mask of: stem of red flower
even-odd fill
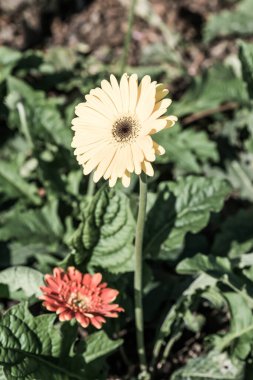
[[[137,221],[135,243],[135,265],[134,280],[135,302],[135,319],[136,331],[137,347],[140,364],[141,373],[145,376],[147,373],[146,355],[145,351],[144,338],[143,310],[142,295],[143,290],[142,277],[142,271],[143,259],[142,254],[143,240],[145,221],[146,212],[147,194],[147,186],[146,175],[142,174],[139,178],[139,205]]]

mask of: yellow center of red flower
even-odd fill
[[[67,300],[67,304],[73,309],[71,310],[77,311],[81,309],[83,311],[87,311],[90,309],[91,305],[91,299],[88,297],[79,292],[77,293],[74,292],[73,294],[72,292]]]

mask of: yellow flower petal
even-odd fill
[[[126,73],[124,73],[120,81],[120,88],[122,104],[122,111],[123,113],[127,113],[129,109],[129,90],[128,77]]]
[[[117,177],[115,176],[111,177],[109,179],[109,185],[110,187],[114,187],[117,181]]]
[[[101,178],[104,176],[105,172],[109,166],[115,154],[115,150],[116,151],[114,148],[113,150],[111,146],[109,147],[108,147],[106,152],[105,154],[105,158],[101,161],[100,162],[94,174],[93,178],[94,182],[98,182],[100,178]]]
[[[165,149],[160,145],[158,145],[154,140],[153,142],[153,146],[155,150],[155,153],[158,155],[163,155],[165,153]]]
[[[113,89],[110,83],[106,80],[102,80],[101,85],[102,90],[104,91],[114,104],[115,107],[119,114],[119,112],[121,112],[122,107],[121,102],[121,98],[115,97],[115,94]]]
[[[149,176],[153,176],[154,174],[154,170],[151,164],[149,164],[151,163],[147,161],[143,161],[142,166],[142,170]]]
[[[126,157],[127,155],[126,162],[126,167],[129,173],[133,173],[134,169],[134,166],[132,152],[131,147],[132,146],[128,145],[126,147]]]
[[[85,96],[87,101],[86,103],[86,107],[88,107],[95,111],[98,109],[100,114],[104,117],[110,119],[108,120],[113,120],[115,116],[117,113],[112,107],[107,105],[106,103],[101,101],[99,98],[94,95],[90,94],[89,94]]]
[[[105,178],[106,180],[110,178],[114,172],[116,164],[117,164],[117,162],[119,155],[119,150],[121,149],[117,148],[113,158],[110,163],[110,164],[105,172],[104,176],[104,180]]]
[[[142,152],[136,143],[135,143],[131,145],[132,153],[133,160],[135,173],[138,175],[141,173],[141,162],[143,161],[144,157]]]
[[[165,86],[164,85],[160,83],[161,84],[157,84],[156,89],[156,102],[157,102],[164,98],[169,92],[169,90],[165,88]]]
[[[123,108],[122,105],[120,89],[117,81],[114,75],[111,74],[110,79],[113,92],[114,99],[117,99],[118,110],[120,113],[123,112]]]
[[[123,186],[127,188],[128,186],[129,188],[131,178],[130,177],[130,173],[126,171],[124,175],[122,177],[122,182]]]
[[[141,139],[138,140],[137,143],[140,149],[140,151],[141,149],[146,160],[151,162],[155,160],[155,151],[153,147],[153,142],[151,137],[150,136],[146,136]]]
[[[141,121],[143,121],[147,119],[150,115],[155,105],[155,94],[156,82],[152,82],[148,87],[148,84],[145,93],[143,90],[137,104],[136,111]]]
[[[144,136],[148,134],[151,135],[160,131],[165,128],[166,128],[168,122],[166,118],[166,117],[158,119],[155,119],[152,117],[146,121],[144,126],[141,132],[141,135]]]
[[[138,78],[136,74],[132,74],[129,79],[129,90],[130,94],[129,105],[129,113],[135,114],[136,107],[137,103],[138,91]]]

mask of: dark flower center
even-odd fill
[[[137,137],[139,129],[139,124],[137,120],[131,116],[123,116],[114,122],[112,132],[112,134],[114,138],[117,142],[121,142],[123,143],[133,141],[133,139]]]

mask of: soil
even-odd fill
[[[73,1],[65,0],[38,0],[33,2],[31,7],[31,0],[0,0],[0,45],[5,45],[23,50],[30,48],[44,49],[55,45],[75,47],[80,46],[103,61],[116,61],[122,53],[122,47],[127,27],[127,8],[122,4],[129,3],[121,0],[77,0]],[[184,48],[180,53],[183,57],[184,63],[190,76],[194,76],[204,67],[210,66],[214,60],[221,60],[234,49],[234,44],[227,40],[217,41],[207,48],[201,41],[203,24],[211,14],[233,6],[233,2],[218,0],[177,0],[151,0],[150,4],[155,13],[159,15],[172,33],[180,34],[184,41]],[[142,49],[149,44],[163,43],[163,37],[161,31],[151,25],[139,15],[135,20],[133,31],[133,40],[128,64],[138,65]]]

